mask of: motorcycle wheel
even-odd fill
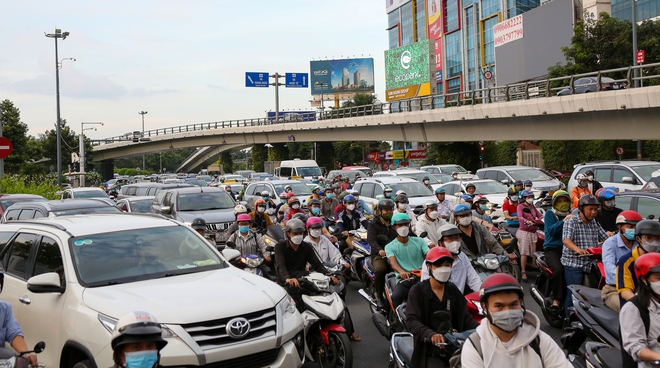
[[[506,263],[500,267],[500,270],[505,273],[509,274],[518,280],[518,282],[522,282],[522,274],[519,265],[514,265],[510,263]]]
[[[317,354],[317,361],[320,367],[325,368],[333,368],[337,367],[352,368],[353,362],[353,353],[349,338],[345,332],[329,332],[329,345],[320,344]]]

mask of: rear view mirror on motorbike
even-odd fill
[[[388,237],[386,235],[382,234],[377,236],[377,242],[382,248],[390,242]]]

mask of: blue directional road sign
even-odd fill
[[[309,77],[308,73],[285,73],[285,86],[288,88],[308,88]]]
[[[269,74],[264,72],[265,73],[257,72],[246,72],[245,87],[256,87],[269,88]]]

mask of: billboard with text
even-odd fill
[[[386,83],[386,100],[389,101],[429,95],[435,91],[435,83],[431,86],[430,80],[435,80],[435,75],[436,67],[435,63],[430,64],[430,44],[428,40],[419,42],[390,50],[385,51]]]
[[[314,61],[310,61],[310,72],[311,94],[315,96],[323,94],[325,99],[348,99],[353,97],[357,93],[375,93],[374,80],[374,63],[373,58],[360,58],[358,59],[326,60]]]

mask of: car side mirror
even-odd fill
[[[505,185],[509,185],[510,181],[508,179],[504,179],[500,182]]]
[[[456,197],[460,197],[464,195],[464,193],[462,192],[458,192],[454,193],[454,196]]]
[[[62,293],[66,290],[62,285],[61,279],[59,274],[55,272],[50,272],[31,277],[27,282],[27,286],[28,290],[34,293]]]
[[[170,214],[171,212],[171,207],[169,206],[163,206],[160,208],[160,212],[163,214]]]
[[[633,184],[633,178],[631,177],[623,177],[622,180],[623,183],[626,183]]]
[[[239,251],[235,249],[228,248],[224,248],[226,249],[222,250],[222,254],[227,261],[230,262],[240,257],[241,255],[240,251]]]

